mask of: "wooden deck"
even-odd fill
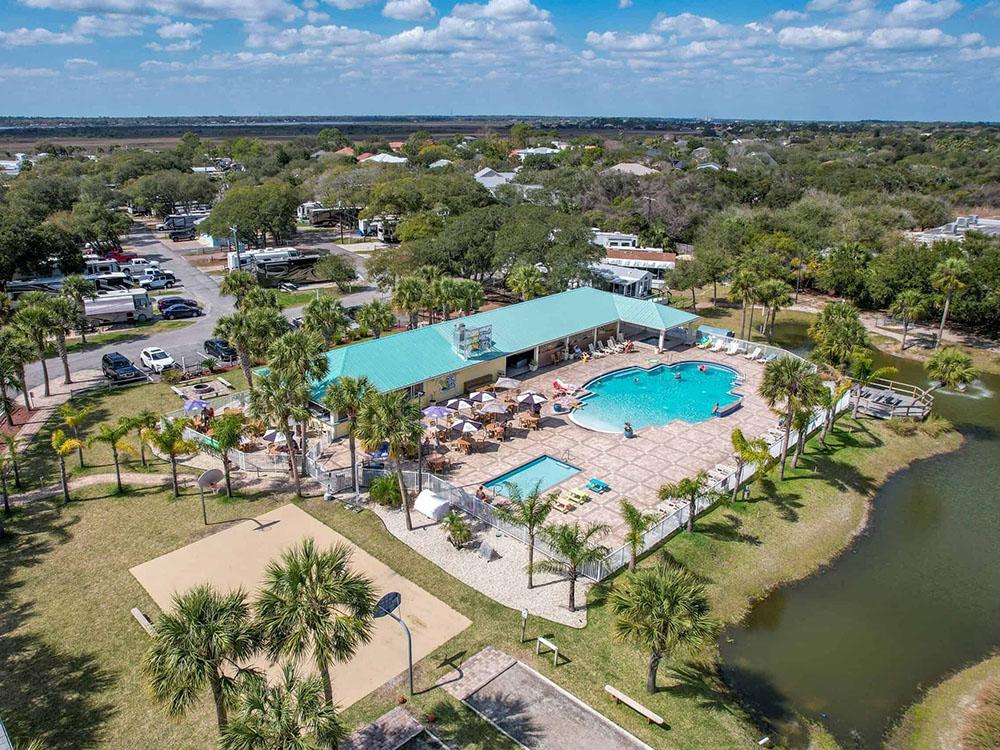
[[[903,418],[925,419],[930,413],[933,403],[933,395],[927,391],[912,385],[896,381],[879,379],[862,391],[859,407],[859,411],[880,419]]]

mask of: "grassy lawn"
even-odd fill
[[[315,288],[303,289],[293,292],[288,292],[277,289],[277,296],[279,304],[282,309],[293,307],[301,306],[306,304],[317,296],[331,296],[335,298],[342,296],[337,287],[313,287]]]
[[[109,344],[126,344],[165,331],[185,328],[194,321],[187,318],[187,320],[159,320],[143,324],[138,323],[127,328],[92,334],[88,336],[86,345],[78,339],[67,344],[67,349],[70,353],[88,351]],[[51,354],[55,355],[54,349]]]
[[[15,533],[0,548],[0,566],[9,573],[0,584],[0,690],[2,710],[16,737],[43,735],[53,747],[210,747],[213,734],[212,714],[207,699],[183,720],[172,720],[150,703],[138,666],[147,638],[128,613],[133,605],[155,614],[156,608],[127,568],[203,536],[196,494],[174,501],[161,490],[136,491],[126,498],[109,497],[107,487],[82,490],[79,499],[61,510],[40,503],[22,512],[9,526]],[[612,618],[604,603],[609,584],[593,589],[589,625],[582,631],[530,618],[527,635],[552,637],[570,661],[556,668],[534,654],[531,642],[519,643],[519,615],[467,587],[388,534],[374,513],[351,513],[339,505],[308,498],[301,507],[473,620],[473,625],[418,664],[415,709],[437,715],[436,731],[459,747],[506,748],[511,746],[468,710],[430,686],[457,663],[487,645],[495,645],[519,657],[654,746],[698,750],[752,746],[760,735],[716,675],[714,648],[695,660],[674,660],[663,667],[659,694],[643,695],[645,655],[612,639]],[[899,437],[870,420],[857,425],[844,417],[825,451],[814,445],[784,483],[766,480],[756,485],[749,502],[719,507],[698,521],[695,534],[679,534],[642,563],[651,564],[663,555],[691,568],[706,580],[716,613],[727,623],[740,618],[752,600],[782,582],[809,574],[847,545],[864,517],[869,496],[887,475],[922,457],[956,448],[959,435]],[[352,726],[370,720],[395,705],[404,688],[397,684],[383,687],[346,711],[343,719]],[[628,709],[612,705],[602,690],[607,682],[636,697],[666,718],[671,729],[651,728]],[[209,513],[212,519],[257,515],[287,501],[281,496],[264,496],[227,504],[213,498]],[[109,414],[127,410],[113,399],[151,399],[122,391],[101,405]],[[832,747],[827,736],[817,731],[812,747]],[[153,394],[147,385],[134,394]]]
[[[984,685],[991,682],[1000,685],[1000,655],[996,655],[980,663],[959,672],[929,690],[920,702],[909,708],[886,744],[887,750],[946,750],[960,747],[963,729]],[[994,709],[994,722],[998,721]],[[1000,737],[993,737],[994,741],[1000,741]]]

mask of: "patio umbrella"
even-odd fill
[[[464,398],[453,398],[446,402],[444,406],[456,411],[460,411],[471,410],[473,406],[472,402]]]
[[[486,391],[476,391],[470,394],[470,400],[480,404],[493,401],[497,398],[492,394]]]
[[[452,414],[452,410],[444,406],[436,405],[425,407],[422,411],[423,416],[435,419],[447,417]]]
[[[532,406],[543,404],[548,401],[547,397],[541,394],[534,392],[528,392],[521,395],[517,399],[519,403],[526,404]]]
[[[269,429],[264,432],[261,439],[267,442],[275,443],[276,444],[285,442],[286,439],[283,433],[275,429]]]
[[[482,405],[479,410],[483,414],[507,414],[507,406],[497,401],[492,401]]]
[[[480,423],[470,420],[458,420],[451,427],[451,429],[461,434],[470,434],[479,431],[482,426]]]
[[[508,390],[520,388],[521,383],[514,379],[507,377],[501,377],[494,383],[493,388],[500,390]]]
[[[183,408],[185,412],[196,412],[201,411],[209,407],[209,402],[199,399],[193,399],[186,402]]]

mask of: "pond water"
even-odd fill
[[[724,674],[745,700],[790,747],[806,747],[809,731],[794,717],[798,714],[825,724],[846,749],[880,747],[884,734],[903,709],[920,697],[920,692],[961,667],[984,658],[1000,644],[1000,396],[1000,378],[987,376],[967,393],[935,392],[935,412],[953,422],[966,437],[961,450],[921,462],[895,476],[877,493],[867,531],[843,555],[814,577],[778,590],[756,605],[742,624],[727,630],[720,642]],[[927,386],[921,364],[881,354],[882,363],[897,366],[896,380]]]

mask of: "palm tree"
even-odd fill
[[[311,398],[311,384],[322,381],[327,375],[329,367],[325,343],[320,335],[304,330],[294,330],[286,333],[276,340],[268,350],[269,366],[296,387],[295,392],[303,399],[295,405],[305,416],[300,422],[302,462],[302,473],[307,473],[307,437],[310,418],[308,408]]]
[[[853,352],[868,345],[868,335],[861,320],[858,310],[852,303],[841,301],[828,304],[822,309],[808,329],[809,336],[815,341],[814,358],[839,370],[845,369]]]
[[[154,427],[159,423],[160,419],[159,415],[148,409],[143,409],[131,417],[123,417],[121,421],[128,424],[129,429],[137,432],[137,442],[139,446],[140,461],[143,467],[147,466],[145,450],[146,443],[141,434],[146,430]]]
[[[59,461],[61,482],[63,494],[64,503],[69,503],[70,499],[65,461],[67,457],[75,451],[82,449],[82,442],[77,439],[67,437],[63,430],[57,429],[52,432],[50,440],[51,446]]]
[[[645,513],[640,510],[626,498],[620,498],[620,513],[626,525],[627,530],[624,542],[628,545],[630,554],[628,568],[630,572],[634,572],[636,568],[637,556],[644,543],[644,535],[657,520],[658,516],[652,513]]]
[[[117,492],[121,494],[123,490],[120,472],[119,453],[134,454],[136,449],[124,439],[130,430],[130,424],[120,422],[113,426],[105,424],[100,425],[98,434],[91,437],[87,445],[92,445],[96,442],[108,445],[111,451],[115,468]]]
[[[804,450],[807,435],[806,434],[807,429],[812,417],[812,409],[803,408],[796,411],[794,416],[792,425],[797,434],[795,449],[793,454],[792,463],[792,468],[797,468],[798,461]],[[822,399],[821,395],[822,391],[829,391],[824,386],[821,392],[817,392],[817,403]]]
[[[219,730],[223,731],[227,724],[227,708],[241,679],[254,673],[243,665],[258,651],[258,636],[252,624],[250,607],[242,590],[221,594],[207,585],[200,585],[184,593],[174,595],[172,611],[163,614],[157,619],[152,644],[146,655],[143,666],[156,701],[167,705],[168,713],[175,716],[181,715],[197,702],[200,693],[208,686],[212,693]]]
[[[336,707],[324,699],[322,681],[315,677],[299,679],[292,664],[285,664],[282,669],[281,680],[269,686],[267,679],[258,676],[244,680],[234,699],[234,710],[220,737],[219,746],[222,750],[317,750],[322,747],[334,750],[347,735],[339,720]]]
[[[303,309],[303,319],[302,330],[317,335],[327,344],[332,344],[339,340],[347,331],[350,321],[340,301],[330,296],[317,296],[308,302]]]
[[[15,487],[18,489],[22,488],[19,472],[19,465],[18,461],[20,454],[19,440],[17,436],[9,434],[5,432],[0,432],[0,439],[4,444],[7,450],[7,457],[13,471]]]
[[[762,332],[766,334],[769,343],[773,343],[775,321],[778,310],[791,304],[791,289],[787,283],[780,279],[766,279],[757,286],[758,299],[764,306],[764,320],[762,326]]]
[[[406,393],[398,391],[387,393],[372,392],[364,400],[357,417],[357,434],[362,446],[371,453],[385,445],[395,469],[404,511],[407,530],[412,530],[412,522],[410,514],[410,499],[405,484],[402,468],[402,460],[418,442],[423,431],[419,406],[416,401],[409,399]]]
[[[542,528],[542,534],[558,557],[543,560],[535,566],[537,570],[566,576],[569,583],[569,610],[576,612],[576,585],[581,567],[601,561],[610,553],[607,547],[597,544],[597,540],[606,535],[610,530],[610,525],[601,523],[592,523],[582,527],[578,521],[572,524],[564,523]]]
[[[967,262],[963,259],[951,257],[945,259],[938,264],[931,277],[931,282],[935,289],[944,294],[944,303],[939,332],[935,346],[938,349],[941,345],[951,303],[955,295],[966,287],[971,270]]]
[[[350,567],[351,548],[339,544],[325,551],[317,551],[314,540],[307,538],[297,546],[285,551],[280,558],[269,563],[262,588],[254,605],[264,644],[272,660],[281,657],[296,661],[307,655],[311,656],[319,672],[327,702],[334,702],[329,669],[334,661],[345,662],[352,658],[359,646],[370,641],[373,627],[372,619],[376,598],[373,582]]]
[[[9,462],[9,456],[4,453],[0,453],[0,490],[3,496],[4,513],[6,517],[10,518],[13,514],[10,506],[7,479],[7,465]],[[2,525],[0,525],[0,539],[3,535]]]
[[[60,293],[74,302],[77,310],[77,329],[80,334],[82,343],[86,345],[86,315],[85,306],[86,300],[96,298],[98,288],[94,282],[79,274],[74,274],[64,277],[61,287]]]
[[[419,313],[424,304],[428,289],[427,282],[416,276],[408,276],[400,279],[393,291],[392,303],[395,308],[408,316],[408,328],[413,329],[417,327]]]
[[[298,497],[302,495],[300,475],[296,464],[294,435],[291,423],[304,422],[309,418],[309,411],[301,405],[308,402],[309,388],[301,379],[284,377],[279,371],[272,369],[259,377],[257,385],[250,395],[248,413],[252,418],[266,420],[274,424],[284,437],[289,457],[289,465]]]
[[[543,498],[539,492],[540,482],[535,484],[525,497],[519,486],[511,482],[504,483],[505,492],[510,502],[505,505],[495,505],[494,511],[498,518],[525,529],[528,537],[528,589],[533,589],[534,556],[536,536],[543,526],[553,507],[551,496]]]
[[[820,443],[826,448],[826,441],[830,431],[834,428],[838,414],[836,410],[837,405],[841,399],[852,387],[850,381],[836,382],[831,388],[825,386],[818,393],[817,405],[824,409],[824,420],[823,429],[820,436]]]
[[[755,299],[755,286],[757,282],[756,276],[748,269],[742,268],[737,270],[733,277],[729,287],[729,296],[741,302],[741,318],[740,339],[746,339],[745,335],[747,311],[747,305]]]
[[[186,419],[163,420],[159,428],[147,428],[142,433],[142,439],[161,454],[167,457],[171,467],[171,471],[173,495],[176,499],[180,497],[177,473],[177,465],[179,457],[197,452],[198,446],[195,442],[184,437],[184,429],[188,423]]]
[[[26,380],[26,365],[36,359],[36,349],[31,339],[24,330],[15,325],[5,325],[0,330],[0,375],[4,387],[9,386],[15,387],[21,391],[25,409],[30,412],[32,407]]]
[[[356,319],[359,325],[372,332],[374,338],[378,339],[384,330],[392,327],[395,323],[395,317],[390,306],[378,300],[372,300],[361,307],[357,312]]]
[[[236,351],[240,366],[247,380],[248,387],[252,390],[254,386],[252,370],[252,363],[262,357],[272,342],[288,330],[287,321],[279,312],[270,308],[242,310],[219,318],[214,329],[214,334],[228,341]]]
[[[633,644],[649,653],[647,665],[646,692],[652,694],[657,691],[657,672],[662,659],[674,652],[697,649],[711,642],[718,631],[718,623],[711,617],[708,599],[703,585],[686,569],[661,565],[641,570],[626,577],[620,585],[614,587],[610,596],[610,607],[616,617],[614,628],[616,638]]]
[[[43,292],[30,292],[21,296],[17,311],[14,316],[14,323],[32,343],[35,351],[35,356],[40,362],[42,367],[45,397],[51,396],[46,358],[46,340],[53,330],[56,323],[51,308],[48,303],[49,296]]]
[[[271,288],[265,288],[258,285],[250,288],[243,297],[240,308],[247,311],[269,309],[280,313],[282,306],[279,301],[278,295],[276,290]]]
[[[460,283],[457,279],[445,277],[434,281],[435,291],[435,297],[442,313],[443,320],[449,320],[453,311],[460,308],[463,302],[463,295]]]
[[[211,423],[213,441],[220,454],[223,466],[227,497],[232,497],[230,451],[239,448],[248,428],[242,414],[227,414],[213,419]]]
[[[757,466],[757,475],[761,474],[771,462],[771,457],[767,443],[763,438],[747,438],[739,428],[735,428],[730,435],[736,463],[736,477],[731,498],[732,502],[736,502],[741,484],[743,468],[749,465]]]
[[[903,322],[903,333],[901,343],[901,351],[905,351],[907,334],[911,324],[926,314],[929,307],[927,297],[917,289],[906,289],[899,293],[889,307],[889,314]]]
[[[929,377],[951,388],[959,388],[973,382],[980,374],[973,365],[972,359],[969,355],[954,347],[947,347],[935,351],[924,364],[925,369]]]
[[[857,419],[859,406],[864,389],[880,379],[889,377],[896,373],[896,368],[890,366],[875,368],[871,355],[865,350],[858,349],[852,354],[849,371],[850,377],[853,384],[854,400],[852,412],[852,418]]]
[[[709,495],[708,486],[708,475],[703,469],[693,477],[686,477],[675,483],[663,484],[658,491],[658,496],[661,501],[666,501],[672,498],[681,499],[687,502],[688,506],[687,532],[693,532],[696,513],[697,500],[701,497]]]
[[[62,363],[64,374],[64,384],[72,383],[68,357],[68,350],[66,340],[67,333],[79,324],[77,303],[67,297],[58,295],[50,297],[48,303],[52,317],[52,327],[51,331],[55,340],[58,355]]]
[[[764,376],[758,390],[759,394],[773,410],[782,403],[784,415],[784,428],[779,469],[779,479],[783,480],[789,444],[790,432],[795,413],[799,409],[811,408],[816,404],[819,392],[823,385],[819,377],[808,363],[796,357],[787,356],[768,362],[765,366]]]
[[[342,376],[329,385],[324,395],[323,403],[337,419],[345,419],[346,423],[351,460],[353,485],[356,495],[359,491],[356,452],[356,436],[358,415],[365,399],[375,390],[368,379],[363,376],[357,378],[349,376]]]
[[[480,308],[485,302],[485,296],[482,284],[474,280],[468,279],[459,279],[457,299],[461,308],[467,315]]]
[[[536,266],[527,264],[518,264],[513,267],[507,277],[506,284],[509,290],[518,295],[522,301],[527,301],[543,294],[545,290],[544,281],[541,273]]]
[[[229,272],[223,280],[220,286],[220,293],[227,296],[231,296],[235,297],[235,305],[237,309],[241,309],[246,296],[251,290],[259,287],[259,286],[254,276],[251,272],[243,270],[235,270]]]
[[[84,468],[84,459],[82,449],[83,444],[80,440],[80,428],[87,417],[94,408],[91,406],[85,406],[78,408],[74,407],[71,402],[66,402],[57,408],[57,414],[61,417],[63,425],[71,431],[74,437],[80,445],[78,453],[79,464],[80,468]]]

